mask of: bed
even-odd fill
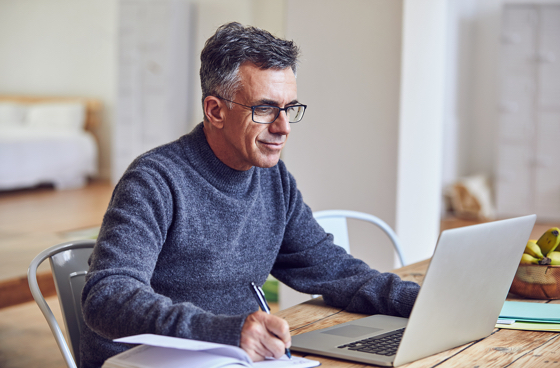
[[[98,144],[92,132],[99,124],[101,105],[100,100],[84,98],[40,97],[0,96],[0,190],[11,190],[36,186],[42,184],[51,184],[57,189],[79,188],[86,184],[88,177],[96,176],[98,169]]]

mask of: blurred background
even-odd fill
[[[185,134],[202,120],[198,72],[199,54],[206,40],[220,24],[231,21],[257,26],[294,41],[301,47],[302,55],[298,75],[298,99],[309,106],[303,121],[294,126],[283,157],[312,210],[349,209],[374,214],[387,222],[399,234],[409,263],[431,257],[443,220],[450,218],[483,221],[537,212],[539,222],[560,222],[560,173],[556,164],[560,151],[560,0],[534,1],[478,0],[342,0],[0,0],[0,96],[87,97],[100,102],[99,123],[90,129],[98,146],[98,169],[86,186],[95,190],[77,193],[68,203],[85,203],[74,211],[91,213],[87,222],[63,226],[65,236],[69,231],[98,226],[112,188],[128,165],[138,154]],[[352,253],[382,271],[400,266],[385,236],[379,231],[370,232],[361,223],[351,224]],[[25,228],[53,227],[47,214],[38,215],[36,226],[29,220],[40,200],[32,199],[27,206],[16,204],[0,206],[3,248],[9,253],[13,239],[23,233]],[[15,196],[23,201],[35,192],[21,187],[0,191],[0,199],[9,204]],[[19,231],[7,221],[21,208]],[[86,199],[98,194],[95,209]],[[9,163],[17,157],[0,156],[0,162]],[[46,245],[38,242],[38,253]],[[62,201],[53,198],[51,207]]]

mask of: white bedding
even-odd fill
[[[25,126],[0,126],[0,190],[7,190],[33,186],[44,183],[52,183],[58,189],[64,189],[80,187],[86,183],[87,177],[97,174],[97,144],[91,133],[81,130],[58,130]]]

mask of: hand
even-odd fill
[[[249,315],[245,321],[241,332],[240,347],[245,350],[253,361],[260,361],[270,357],[279,358],[284,354],[286,348],[291,347],[291,337],[289,333],[289,325],[284,319],[261,311],[257,311]]]

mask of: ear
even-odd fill
[[[204,113],[211,125],[219,129],[222,129],[225,121],[227,107],[223,101],[218,98],[214,96],[207,96],[204,101]]]

